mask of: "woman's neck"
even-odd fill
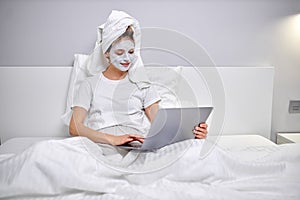
[[[125,71],[125,72],[118,69],[111,64],[107,67],[107,68],[103,73],[104,76],[109,79],[114,80],[120,80],[122,79],[127,75],[128,71]]]

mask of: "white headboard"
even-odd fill
[[[54,66],[10,67],[2,66],[0,69],[0,90],[1,98],[0,109],[1,113],[0,128],[0,135],[2,142],[14,137],[39,136],[68,136],[68,127],[64,125],[60,117],[65,110],[67,93],[72,66]],[[274,69],[271,67],[216,67],[222,80],[225,94],[225,120],[223,134],[259,134],[270,139],[273,87],[273,81]],[[182,74],[184,78],[197,96],[197,104],[202,105],[212,104],[211,97],[203,94],[209,94],[209,89],[195,78],[194,68],[190,67],[183,67]],[[205,71],[213,70],[212,67],[202,68]]]

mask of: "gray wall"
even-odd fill
[[[166,0],[162,1],[158,0],[147,1],[143,0],[115,0],[105,1],[89,0],[85,1],[81,0],[29,0],[25,1],[17,0],[0,0],[0,65],[4,66],[27,65],[45,65],[50,66],[72,65],[74,53],[91,53],[96,37],[96,27],[104,22],[112,9],[124,10],[138,19],[142,27],[162,27],[178,31],[193,39],[205,48],[217,65],[234,66],[240,65],[247,66],[275,66],[275,77],[272,128],[273,140],[277,131],[300,131],[300,114],[288,114],[288,103],[290,99],[300,99],[300,17],[296,18],[294,14],[300,14],[300,0],[294,0]],[[178,64],[176,60],[166,57],[164,64]],[[144,59],[149,62],[153,59],[148,55]],[[179,45],[181,41],[173,41]]]

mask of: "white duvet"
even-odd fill
[[[134,151],[127,153],[121,150],[113,148],[107,145],[98,145],[84,137],[75,137],[62,140],[50,140],[37,143],[18,155],[0,155],[0,199],[7,199],[110,199],[231,199],[247,199],[251,200],[260,199],[300,199],[300,144],[292,144],[263,147],[254,147],[228,152],[217,146],[205,157],[200,157],[200,152],[204,142],[200,140],[189,140],[171,145],[154,152],[141,153]]]

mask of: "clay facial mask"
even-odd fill
[[[123,40],[113,45],[110,51],[110,60],[113,65],[117,68],[122,71],[127,71],[130,67],[136,56],[134,52],[134,43],[133,41],[128,39],[129,40]]]

